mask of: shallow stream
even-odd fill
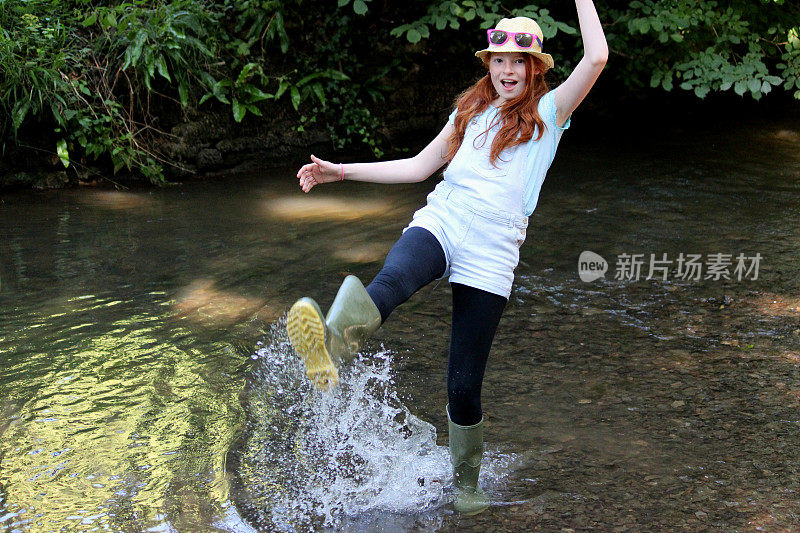
[[[352,272],[368,282],[399,233],[437,181],[390,187],[351,183],[321,187],[306,197],[296,188],[293,167],[246,177],[152,190],[89,188],[56,192],[0,195],[0,531],[114,530],[119,531],[297,531],[333,529],[350,531],[629,530],[790,530],[800,528],[800,137],[796,124],[752,124],[733,137],[725,125],[694,132],[670,130],[654,137],[632,132],[612,144],[567,133],[531,220],[513,292],[496,338],[484,386],[487,450],[482,481],[494,505],[478,517],[463,518],[452,511],[444,404],[450,297],[446,281],[426,288],[395,312],[357,361],[343,370],[342,386],[332,395],[310,389],[282,331],[284,312],[295,299],[309,293],[327,307],[344,275]],[[579,278],[578,257],[585,250],[601,255],[609,263],[605,277],[586,283]],[[679,255],[699,254],[699,280],[676,272]],[[640,273],[617,267],[634,254],[643,254]],[[650,255],[673,262],[650,275]],[[750,272],[735,270],[739,253]]]

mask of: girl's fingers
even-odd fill
[[[312,161],[316,164],[319,170],[323,172],[328,173],[332,172],[334,165],[327,161],[318,158],[312,154],[311,157]]]
[[[300,169],[297,174],[298,178],[304,173],[313,171],[313,168],[317,166],[315,163],[308,163],[310,164],[303,165]]]
[[[302,186],[302,190],[306,193],[307,193],[317,184],[315,180],[311,179],[305,181]]]
[[[312,162],[302,166],[297,173],[297,177],[301,187],[304,192],[308,192],[317,184],[326,182],[337,176],[338,168],[330,162],[320,159],[312,154],[310,157]]]
[[[304,192],[309,192],[312,187],[320,183],[318,178],[319,172],[318,168],[316,164],[311,164],[303,167],[298,173],[299,185]]]

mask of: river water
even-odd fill
[[[343,369],[341,386],[329,395],[311,390],[283,332],[284,312],[295,299],[309,293],[327,307],[344,275],[352,272],[368,282],[397,236],[437,180],[398,186],[347,183],[319,187],[306,197],[296,188],[293,168],[153,190],[96,188],[0,196],[0,530],[233,531],[579,530],[789,530],[800,528],[800,180],[800,134],[795,123],[754,123],[715,126],[692,132],[670,129],[655,135],[632,131],[612,143],[568,132],[531,220],[515,286],[495,341],[484,386],[486,453],[482,481],[493,503],[489,511],[469,519],[453,513],[444,408],[450,298],[447,281],[427,287],[394,313],[357,360]],[[589,282],[579,279],[578,257],[590,250],[607,261],[605,277]],[[676,271],[681,254],[697,266]]]

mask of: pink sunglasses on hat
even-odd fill
[[[538,43],[540,51],[543,46],[541,40],[537,35],[525,32],[511,32],[495,29],[488,29],[487,34],[488,40],[491,45],[501,46],[512,36],[516,45],[523,49],[532,48],[534,40]]]

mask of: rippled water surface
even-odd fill
[[[482,479],[494,505],[472,519],[453,514],[444,408],[450,296],[446,281],[426,288],[394,313],[356,362],[343,369],[341,387],[331,395],[310,389],[283,333],[283,314],[295,298],[310,293],[327,307],[347,272],[371,280],[394,240],[436,182],[388,187],[350,183],[326,186],[305,197],[295,188],[292,168],[247,177],[149,190],[88,188],[57,192],[0,195],[0,530],[300,531],[330,529],[354,531],[588,529],[790,530],[800,528],[800,251],[800,134],[795,125],[753,125],[732,139],[726,126],[690,134],[677,131],[606,144],[589,136],[567,134],[531,220],[514,290],[493,346],[484,387],[487,451]],[[681,279],[674,271],[647,279],[650,254],[674,260],[681,254],[762,256],[757,279]],[[578,257],[585,249],[599,254],[610,263],[605,277],[587,284],[578,278]],[[614,279],[622,254],[645,254],[640,278]]]

